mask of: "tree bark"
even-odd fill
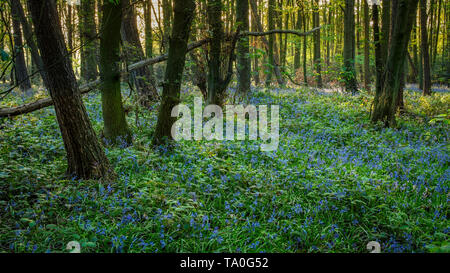
[[[429,48],[428,44],[427,21],[427,0],[420,0],[420,13],[421,35],[421,49],[422,61],[423,83],[423,95],[431,95],[431,70],[430,65]]]
[[[383,122],[385,126],[395,126],[395,116],[398,105],[399,94],[398,93],[401,89],[401,75],[404,70],[404,64],[406,59],[407,49],[413,24],[416,14],[418,0],[399,0],[392,3],[392,28],[387,60],[383,74],[383,85],[381,93],[377,95],[374,101],[374,107],[372,113],[372,121],[375,122],[379,121]]]
[[[96,79],[98,75],[97,64],[97,38],[95,16],[95,1],[91,0],[81,0],[79,8],[79,26],[81,49],[81,78],[85,81],[92,81]]]
[[[319,30],[314,33],[314,69],[316,80],[317,87],[321,88],[323,84],[322,85],[321,66],[321,59],[320,38],[320,30]],[[319,11],[319,0],[315,0],[315,2],[313,14],[313,28],[319,27],[320,22]]]
[[[363,0],[364,10],[364,87],[367,91],[369,89],[370,79],[371,78],[370,71],[370,47],[369,43],[370,39],[370,31],[369,24],[370,20],[369,15],[369,6],[367,2],[367,0]]]
[[[124,51],[128,62],[134,63],[145,59],[144,52],[140,41],[138,28],[137,27],[137,21],[135,9],[130,0],[122,0],[123,13],[122,24],[122,37],[124,44]],[[158,94],[155,86],[155,82],[148,67],[142,67],[131,72],[130,76],[140,97],[141,104],[145,106],[149,106],[151,101],[156,101],[158,98]]]
[[[163,86],[163,92],[161,105],[159,110],[158,119],[153,140],[154,145],[158,145],[162,144],[168,139],[172,139],[171,130],[174,122],[177,118],[171,117],[171,111],[180,101],[180,90],[185,61],[185,56],[188,48],[187,45],[190,29],[194,15],[195,5],[195,0],[174,0],[175,4],[174,9],[174,19],[171,37],[169,43],[169,52]]]
[[[26,18],[24,10],[19,0],[12,0],[11,3],[12,6],[16,11],[22,26],[23,33],[28,46],[30,49],[32,59],[34,63],[37,67],[45,85],[48,90],[49,83],[47,77],[39,51],[34,39],[33,31]]]
[[[102,101],[102,111],[104,123],[103,135],[106,143],[114,145],[121,144],[128,145],[132,143],[131,134],[126,121],[124,110],[122,103],[121,89],[120,84],[120,70],[119,66],[120,62],[120,33],[122,13],[122,9],[121,2],[113,3],[109,0],[104,0],[101,31],[100,54],[100,78],[103,83],[101,87]]]
[[[344,29],[344,50],[343,54],[344,62],[344,72],[343,79],[344,77],[346,91],[354,94],[358,91],[355,67],[355,23],[354,8],[355,0],[345,0],[345,6]]]
[[[249,36],[241,37],[237,44],[237,67],[238,87],[237,92],[242,96],[246,96],[250,88],[250,69],[251,67],[249,55],[250,54],[249,47]],[[249,31],[249,4],[248,0],[236,0],[236,24],[240,31]]]
[[[56,115],[63,139],[68,161],[68,168],[67,173],[78,178],[87,179],[102,178],[108,180],[114,179],[114,172],[113,172],[92,127],[81,98],[80,92],[77,86],[75,77],[70,63],[59,20],[55,1],[33,0],[28,0],[28,4],[32,17],[35,31],[44,66],[46,68],[49,79],[49,91],[55,106]]]
[[[263,32],[263,28],[261,22],[258,12],[256,0],[250,0],[250,5],[252,13],[255,16],[255,20],[258,31],[263,35],[258,35],[261,36],[267,35],[269,34],[276,33],[275,31]],[[273,53],[272,58],[269,57],[272,61],[269,60],[269,63],[274,63],[273,67],[269,67],[269,73],[272,73],[272,68],[275,73],[277,80],[278,84],[282,86],[283,85],[285,84],[280,70],[278,64],[278,55]],[[265,47],[266,51],[269,56],[271,51],[272,53],[276,49],[270,50],[270,44],[264,36],[261,40]],[[267,76],[266,74],[266,78],[267,80]]]
[[[14,1],[16,2],[11,3],[11,12],[13,31],[14,52],[13,57],[14,55],[14,61],[15,81],[22,91],[28,91],[31,87],[31,83],[28,74],[24,54],[23,46],[22,35],[19,11],[17,6],[18,2]]]

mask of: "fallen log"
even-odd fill
[[[15,107],[4,108],[0,108],[0,117],[11,117],[29,113],[53,105],[53,102],[51,98],[43,98],[26,104]],[[299,32],[292,30],[272,30],[265,32],[243,32],[239,34],[240,37],[247,36],[262,36],[280,33],[289,34],[300,36],[304,36],[309,35],[316,31],[322,27],[318,27],[306,32]],[[154,64],[166,61],[168,57],[168,54],[164,54],[159,56],[141,61],[130,65],[128,67],[125,71],[122,71],[122,77],[126,76],[128,72],[145,66]],[[85,94],[91,91],[101,83],[100,78],[94,81],[80,86],[79,88],[81,94]],[[187,52],[191,51],[204,45],[208,43],[211,39],[207,38],[202,40],[197,41],[188,45]],[[232,39],[233,35],[227,35],[227,39]]]

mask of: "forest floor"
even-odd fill
[[[68,180],[60,178],[66,167],[64,148],[52,107],[12,119],[0,119],[0,252],[64,252],[68,241],[80,241],[82,252],[367,252],[366,246],[369,241],[379,241],[383,252],[412,252],[449,251],[449,130],[448,117],[449,93],[438,93],[426,98],[415,92],[405,92],[407,115],[398,118],[398,128],[388,129],[370,123],[369,118],[372,96],[365,94],[352,96],[335,93],[325,95],[305,89],[254,90],[250,104],[280,104],[280,146],[275,152],[260,152],[260,143],[253,141],[181,141],[171,150],[150,147],[151,136],[156,124],[156,110],[140,111],[138,122],[134,113],[129,114],[128,121],[134,133],[134,146],[127,148],[107,148],[106,152],[120,178],[116,184],[100,185],[93,181]],[[98,94],[90,94],[84,99],[96,132],[100,132],[102,125],[100,98]],[[191,87],[184,87],[183,98],[188,103],[192,103]],[[11,106],[23,103],[21,99],[12,98],[3,105]]]

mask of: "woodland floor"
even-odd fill
[[[258,89],[249,102],[255,104],[280,104],[280,148],[274,152],[260,152],[258,142],[249,141],[197,142],[180,142],[170,151],[164,148],[155,149],[150,146],[152,132],[156,124],[156,110],[140,111],[137,123],[135,112],[129,114],[128,121],[135,135],[134,146],[127,148],[107,148],[106,152],[120,178],[115,185],[102,186],[93,181],[65,180],[60,178],[66,167],[64,148],[52,107],[12,119],[0,119],[0,252],[64,252],[68,241],[80,241],[83,252],[367,252],[366,246],[369,241],[379,241],[383,252],[412,252],[449,251],[449,128],[448,119],[434,116],[447,113],[450,102],[450,93],[444,92],[425,98],[416,92],[405,92],[407,115],[398,118],[398,128],[386,129],[370,123],[369,115],[372,97],[365,93],[355,96],[334,93],[325,95],[309,90]],[[97,93],[84,97],[95,131],[100,132],[102,125],[100,99]],[[20,97],[10,95],[11,101],[2,102],[4,107],[23,103]],[[192,87],[184,87],[183,96],[188,103],[193,102]],[[123,92],[128,105],[128,92]]]

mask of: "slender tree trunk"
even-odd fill
[[[373,32],[373,36],[375,51],[375,56],[376,78],[375,99],[378,99],[381,93],[382,89],[382,74],[383,68],[382,51],[381,36],[379,26],[379,14],[378,5],[374,4],[373,6],[372,4],[372,16]],[[378,103],[374,100],[374,104]]]
[[[370,79],[371,78],[370,71],[370,48],[369,44],[370,38],[370,31],[369,24],[370,20],[369,15],[369,6],[367,2],[367,0],[363,0],[364,10],[364,87],[367,91],[369,89]]]
[[[307,66],[307,36],[304,36],[303,39],[303,69],[304,81],[305,85],[308,85]],[[305,32],[307,28],[307,22],[308,22],[305,9],[303,5],[302,6],[302,10],[303,26]]]
[[[390,25],[391,13],[391,0],[382,0],[382,25],[380,38],[381,48],[382,49],[381,54],[383,65],[384,66],[387,60],[388,50],[389,41],[390,37],[389,36],[391,24]]]
[[[423,82],[423,95],[431,95],[431,73],[428,42],[427,25],[427,0],[420,0],[420,12],[421,34],[421,50],[422,60]]]
[[[300,55],[301,48],[300,43],[300,39],[296,39],[299,41],[297,41],[295,46],[294,63],[294,71],[296,72],[300,67],[301,66],[300,61],[301,56]],[[302,18],[301,9],[299,6],[297,12],[296,25],[296,29],[300,31],[302,28]]]
[[[79,10],[79,27],[81,47],[81,78],[86,81],[92,81],[96,79],[98,75],[97,64],[97,52],[95,12],[95,1],[91,0],[81,0]]]
[[[72,5],[68,5],[67,9],[66,22],[65,21],[67,32],[67,45],[69,52],[73,50],[73,18]]]
[[[28,74],[25,59],[23,47],[22,34],[20,22],[20,18],[19,11],[17,6],[18,2],[13,2],[11,6],[11,11],[13,31],[14,53],[14,67],[16,84],[18,85],[23,92],[31,88],[31,83]]]
[[[170,29],[170,25],[172,13],[172,0],[162,0],[163,21],[163,33],[162,48],[165,53],[167,50],[167,46],[169,42]]]
[[[146,58],[143,51],[139,36],[139,32],[137,26],[137,20],[134,5],[131,4],[131,0],[122,0],[123,5],[122,32],[123,47],[127,61],[131,63],[135,63]],[[129,73],[135,88],[140,96],[140,101],[142,105],[149,106],[151,101],[156,101],[158,97],[157,91],[154,82],[155,82],[148,67],[143,67]]]
[[[114,174],[91,125],[83,103],[69,59],[57,12],[55,1],[33,0],[28,0],[28,4],[32,17],[35,31],[44,66],[46,68],[49,79],[49,89],[54,105],[57,118],[63,139],[68,161],[68,174],[83,179],[103,178],[106,180],[110,180],[114,178]]]
[[[276,52],[275,45],[273,44],[272,43],[273,47],[271,51],[270,48],[270,43],[265,37],[261,37],[261,41],[262,41],[269,56],[269,63],[275,64],[272,66],[273,65],[268,65],[267,69],[267,73],[271,74],[273,69],[279,85],[282,86],[285,84],[278,64],[279,64],[278,55]],[[252,12],[252,13],[255,17],[256,20],[255,20],[257,28],[259,32],[263,32],[263,28],[258,13],[256,0],[250,0],[250,5]],[[270,58],[270,52],[274,53],[272,54],[272,58]],[[269,38],[272,36],[270,34]],[[266,79],[267,79],[267,75],[266,74]],[[267,84],[267,80],[266,81],[266,86]]]
[[[270,35],[268,39],[268,66],[266,74],[266,86],[270,86],[272,81],[272,70],[275,65],[274,60],[274,35]],[[272,31],[275,27],[274,21],[275,5],[275,0],[269,0],[268,3],[268,29]]]
[[[314,33],[314,67],[317,86],[317,87],[321,88],[323,84],[322,85],[321,68],[321,63],[320,34],[320,30],[319,30]],[[313,28],[314,28],[318,27],[320,23],[319,10],[319,0],[315,0],[315,4],[313,14]]]
[[[131,137],[131,133],[126,122],[124,109],[122,104],[122,100],[120,82],[120,35],[122,12],[122,4],[120,0],[118,3],[113,3],[109,0],[104,0],[101,30],[100,55],[100,78],[103,83],[101,87],[102,99],[102,111],[104,123],[104,128],[103,133],[106,143],[114,145],[119,144],[129,145],[132,141]]]
[[[209,50],[210,59],[208,65],[209,69],[208,78],[208,104],[214,104],[221,105],[223,101],[224,97],[221,87],[221,65],[220,58],[222,47],[222,42],[224,34],[223,31],[223,24],[221,19],[222,13],[222,4],[221,0],[208,0],[207,4],[208,6],[208,20],[212,34],[212,39],[210,43],[210,52]]]
[[[171,117],[171,111],[180,101],[180,91],[181,83],[185,62],[185,57],[187,50],[187,44],[192,21],[194,16],[195,4],[195,0],[174,0],[175,4],[174,9],[174,19],[171,38],[169,44],[169,53],[164,80],[162,102],[159,110],[158,119],[155,131],[153,142],[156,146],[164,143],[165,139],[172,139],[171,130],[176,118]]]
[[[32,60],[37,67],[47,89],[49,85],[46,72],[44,68],[43,62],[40,55],[39,56],[39,51],[37,46],[35,42],[32,28],[29,24],[27,19],[23,8],[19,0],[12,0],[11,3],[12,7],[14,8],[21,23],[24,36],[28,47],[30,48]]]
[[[433,50],[432,66],[433,67],[435,63],[437,55],[438,44],[440,31],[441,17],[441,8],[442,0],[439,0],[437,10],[437,23],[435,39]]]
[[[354,94],[358,91],[357,88],[357,83],[355,67],[355,25],[354,8],[355,0],[345,0],[344,38],[344,50],[343,54],[344,62],[344,73],[343,77],[345,81],[345,87],[347,92]]]
[[[192,67],[193,79],[194,84],[199,88],[201,93],[202,93],[204,99],[207,100],[207,93],[208,95],[207,86],[207,72],[206,65],[201,56],[201,55],[193,51],[189,52],[190,57],[194,64]],[[192,42],[197,40],[196,31],[191,31],[191,38]]]
[[[259,86],[260,82],[259,65],[259,60],[258,47],[257,49],[258,43],[258,39],[259,38],[255,37],[252,39],[253,43],[253,53],[256,57],[253,58],[253,69],[252,69],[254,80],[256,86]],[[255,16],[252,12],[251,16],[252,20],[251,29],[254,32],[258,31],[257,28],[257,24],[258,24],[256,20],[260,20],[258,16]]]
[[[144,4],[144,9],[145,15],[144,13],[145,25],[145,54],[146,58],[152,58],[153,56],[153,39],[152,18],[152,2],[147,0]],[[149,66],[149,68],[152,74],[153,74],[153,66]]]
[[[237,46],[237,66],[238,84],[238,88],[237,92],[242,96],[246,96],[250,88],[250,69],[251,67],[249,55],[250,54],[249,47],[249,38],[250,37],[246,36],[239,39]],[[236,0],[236,24],[240,31],[249,31],[249,4],[248,0]]]

